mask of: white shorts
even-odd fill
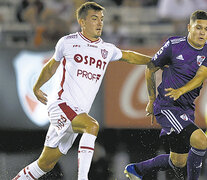
[[[84,111],[74,106],[68,102],[65,102],[61,100],[60,100],[51,104],[48,108],[48,112],[50,123],[50,125],[46,136],[45,143],[44,145],[48,147],[54,148],[58,147],[61,153],[66,154],[69,149],[70,149],[78,134],[79,133],[74,133],[72,128],[71,121],[78,115],[82,113],[84,113]]]

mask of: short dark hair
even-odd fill
[[[199,19],[203,20],[207,20],[207,12],[202,10],[198,10],[196,11],[191,14],[190,21],[194,22]]]
[[[87,15],[89,10],[101,11],[106,9],[105,8],[98,4],[94,2],[87,2],[83,4],[76,10],[76,13],[77,19],[85,19]]]

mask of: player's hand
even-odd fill
[[[147,112],[146,116],[151,116],[151,125],[153,125],[154,120],[155,116],[154,118],[153,106],[153,102],[155,101],[149,101],[146,107],[146,112]]]
[[[182,90],[181,92],[180,89],[179,89],[168,88],[164,90],[168,93],[165,94],[165,96],[170,96],[168,97],[173,98],[174,101],[178,99],[182,94]]]
[[[46,94],[42,91],[39,89],[35,90],[37,89],[33,89],[35,95],[38,100],[42,103],[46,105],[47,105],[47,100],[48,102],[47,98],[47,94]]]

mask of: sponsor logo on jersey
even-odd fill
[[[181,55],[177,56],[176,59],[180,60],[184,60],[182,53]]]
[[[103,61],[99,59],[98,60],[92,57],[87,56],[83,56],[80,54],[75,54],[74,56],[74,60],[78,63],[83,63],[90,66],[95,66],[96,68],[104,70],[106,67],[107,62]]]
[[[108,54],[108,51],[105,49],[101,49],[101,53],[103,58],[106,59]]]
[[[197,62],[198,66],[201,66],[206,57],[204,56],[202,56],[198,55],[197,58]]]
[[[88,47],[98,48],[98,46],[90,44],[87,44]]]
[[[167,48],[170,44],[170,43],[168,40],[160,49],[154,56],[152,60],[156,60],[161,53],[162,55],[162,53],[166,47]]]
[[[89,80],[94,81],[94,79],[96,83],[100,78],[101,76],[101,74],[96,74],[89,71],[84,70],[80,69],[78,69],[77,72],[77,76],[80,77],[85,78]]]
[[[73,47],[82,47],[79,45],[73,45]]]
[[[183,114],[179,117],[185,121],[188,121],[188,118],[186,114]]]
[[[159,51],[154,55],[153,60],[156,60],[161,53],[162,55],[163,49],[164,51],[164,47],[165,46],[161,47]]]
[[[170,41],[169,40],[162,46],[165,48],[166,48],[170,45]]]

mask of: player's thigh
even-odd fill
[[[204,132],[200,129],[196,129],[192,134],[190,138],[190,142],[191,146],[196,148],[199,149],[206,149],[207,147],[207,137]]]
[[[41,165],[45,167],[46,166],[50,166],[51,164],[51,166],[55,165],[63,154],[60,151],[58,147],[57,148],[53,148],[45,146],[44,146],[43,150],[38,160],[38,163],[41,167]]]
[[[99,125],[97,121],[92,117],[86,113],[84,113],[77,115],[72,121],[72,127],[74,132],[77,133],[84,133],[86,132],[91,133],[87,131],[91,131],[92,134],[97,135],[99,129]]]

